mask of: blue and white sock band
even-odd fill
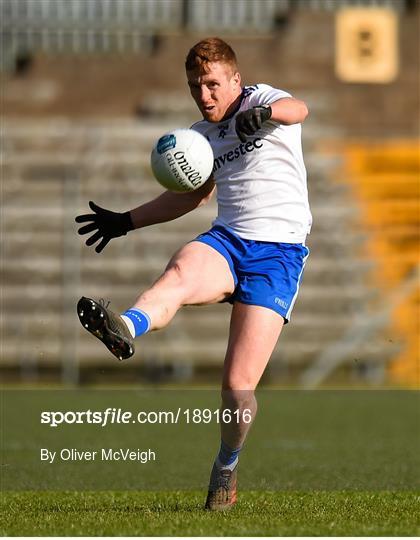
[[[126,318],[132,323],[132,328],[130,328],[131,325],[128,324],[129,328],[132,334],[134,332],[133,338],[137,337],[146,333],[150,330],[151,323],[150,318],[145,312],[137,308],[131,308],[122,314],[122,319]]]
[[[239,454],[241,450],[241,447],[236,449],[231,449],[222,439],[220,449],[217,457],[217,461],[221,468],[234,468],[238,461]]]

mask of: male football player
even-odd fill
[[[213,174],[205,184],[195,191],[181,194],[166,191],[155,199],[124,213],[110,212],[90,202],[92,213],[76,217],[78,223],[89,223],[78,230],[80,234],[92,234],[85,243],[90,246],[97,242],[96,251],[100,252],[112,238],[121,236],[132,230],[175,219],[208,202],[217,190],[218,214],[210,230],[200,235],[175,253],[163,273],[151,287],[139,296],[132,307],[119,316],[88,298],[81,298],[77,309],[82,325],[102,341],[118,359],[129,358],[134,352],[134,338],[166,326],[182,306],[229,301],[232,305],[230,333],[223,369],[222,386],[222,410],[241,411],[249,410],[253,419],[257,408],[254,391],[266,367],[284,324],[289,321],[298,292],[308,251],[305,242],[311,223],[301,139],[301,125],[308,113],[305,103],[287,93],[264,84],[242,87],[235,54],[231,47],[218,37],[199,41],[188,53],[185,65],[190,92],[203,118],[191,127],[209,140],[214,153]],[[240,413],[233,421],[221,423],[221,446],[211,472],[206,509],[221,510],[231,507],[236,501],[236,479],[239,455],[251,423]]]

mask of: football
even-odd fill
[[[207,139],[198,132],[191,129],[176,129],[159,138],[151,153],[151,165],[154,176],[162,186],[169,190],[177,192],[187,192],[196,190],[206,182],[213,170],[213,151]]]

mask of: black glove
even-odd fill
[[[77,231],[81,235],[88,234],[94,231],[97,231],[86,240],[86,245],[90,246],[100,239],[101,240],[94,250],[99,254],[112,238],[116,238],[127,234],[129,231],[134,229],[129,212],[119,213],[110,211],[97,206],[94,202],[90,201],[89,206],[94,213],[77,216],[74,220],[78,223],[92,222],[82,227]]]
[[[263,123],[270,119],[272,112],[270,105],[260,105],[239,113],[236,117],[236,123],[235,128],[238,136],[242,143],[246,143],[246,136],[252,135],[261,128]]]

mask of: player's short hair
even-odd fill
[[[228,43],[217,37],[211,37],[202,40],[194,45],[189,51],[185,63],[186,71],[191,71],[197,69],[202,72],[206,73],[208,70],[208,64],[215,62],[219,62],[224,63],[230,66],[233,72],[237,72],[238,68],[237,61],[235,53]]]

